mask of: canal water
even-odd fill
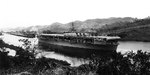
[[[82,64],[85,64],[89,62],[88,60],[82,58],[72,57],[66,55],[60,54],[53,52],[49,51],[45,51],[41,49],[36,50],[40,52],[36,55],[36,58],[38,58],[42,57],[51,58],[59,60],[66,61],[72,65],[70,66],[78,66]],[[119,41],[119,46],[118,44],[117,52],[121,52],[122,54],[124,53],[132,50],[134,52],[138,51],[136,50],[141,50],[145,51],[150,52],[150,42],[145,42],[129,41]],[[5,43],[16,46],[23,47],[24,47],[23,44],[23,42],[19,42],[19,39],[29,39],[27,40],[31,41],[31,48],[34,48],[35,45],[36,47],[38,43],[38,39],[36,38],[28,38],[16,36],[8,34],[5,33],[2,37],[1,35],[0,38],[2,38]],[[15,51],[10,49],[6,48],[9,52],[9,55],[15,56]]]
[[[118,44],[117,52],[125,53],[125,52],[130,51],[137,52],[135,51],[140,50],[150,52],[150,42],[146,42],[132,41],[119,41],[119,46]]]

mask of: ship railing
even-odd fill
[[[48,40],[61,41],[73,43],[84,43],[93,44],[94,42],[94,38],[88,37],[84,38],[86,37],[84,37],[70,36],[46,36],[48,35],[45,36],[45,35],[41,37],[45,39],[46,40]]]

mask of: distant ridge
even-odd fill
[[[100,28],[106,24],[111,24],[117,22],[132,22],[136,19],[135,18],[127,17],[123,18],[119,18],[111,17],[112,18],[104,19],[88,19],[84,21],[75,21],[73,22],[77,31],[84,31],[82,30],[86,31],[92,28],[95,29],[96,29]],[[12,29],[9,29],[9,31],[40,31],[40,32],[48,30],[54,32],[65,32],[69,31],[69,30],[71,27],[72,22],[66,23],[68,24],[64,24],[56,22],[50,25],[41,25],[26,27],[27,28],[20,27]]]
[[[21,27],[13,29],[6,29],[10,31],[8,32],[25,33],[25,34],[36,33],[31,31],[35,31],[47,33],[63,32],[67,32],[71,29],[72,25],[73,22],[74,26],[74,30],[75,28],[77,32],[88,32],[94,30],[99,35],[111,35],[120,36],[122,41],[146,41],[150,42],[150,24],[150,17],[149,17],[142,19],[133,18],[129,17],[121,18],[116,18],[112,17],[114,18],[102,19],[90,19],[83,21],[78,21],[70,22],[65,24],[59,23],[57,22],[50,25],[40,25],[27,27],[25,28]]]

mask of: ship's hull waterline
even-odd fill
[[[72,56],[79,56],[88,57],[94,54],[99,55],[104,55],[113,54],[111,53],[116,52],[117,46],[119,45],[112,45],[114,44],[106,45],[101,45],[103,44],[98,45],[86,44],[82,44],[70,43],[66,42],[50,41],[44,41],[39,39],[39,47],[44,49],[45,50],[53,51],[56,52]]]

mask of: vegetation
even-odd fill
[[[38,59],[35,58],[33,53],[29,52],[28,50],[24,50],[20,48],[16,47],[14,47],[11,45],[5,44],[1,39],[0,44],[1,44],[0,57],[0,75],[149,75],[150,73],[150,53],[144,52],[143,52],[140,50],[136,52],[138,53],[128,52],[124,54],[118,53],[113,53],[112,55],[105,57],[107,56],[98,56],[94,55],[89,58],[90,62],[89,64],[84,64],[80,66],[76,67],[71,67],[70,64],[64,61],[61,61],[53,59],[48,59],[43,57]],[[7,47],[15,49],[16,51],[17,52],[15,57],[9,56],[8,56],[6,51],[4,47]]]
[[[105,56],[98,56],[94,55],[88,58],[86,58],[90,60],[90,63],[88,64],[84,64],[77,67],[74,67],[70,66],[70,64],[65,61],[63,61],[47,58],[44,57],[37,59],[35,57],[34,49],[33,51],[29,51],[30,42],[27,40],[19,40],[23,42],[24,42],[25,49],[4,43],[3,40],[0,40],[0,75],[150,75],[150,53],[146,52],[142,52],[142,50],[138,50],[136,53],[130,52],[124,53],[126,54],[116,53],[115,52],[111,55]],[[122,40],[129,41],[150,41],[149,36],[150,38],[150,29],[149,31],[150,25],[150,18],[146,18],[144,19],[138,19],[134,21],[122,22],[117,22],[109,24],[107,24],[98,29],[96,29],[98,34],[101,35],[117,35],[123,38],[122,39]],[[16,51],[16,55],[14,57],[12,56],[8,56],[8,51],[7,53],[6,48],[8,48],[12,49]],[[18,32],[25,35],[27,35],[31,32]],[[44,31],[44,33],[54,33],[52,32],[48,30],[49,31]],[[37,32],[33,32],[34,34]]]
[[[143,19],[138,19],[132,22],[118,22],[107,25],[104,26],[98,29],[97,31],[99,34],[100,35],[117,35],[121,37],[122,39],[120,40],[127,41],[150,41],[150,32],[149,34],[150,29],[149,31],[150,25],[150,18],[147,18]]]
[[[13,32],[12,34],[14,34],[26,37],[35,37],[35,33],[36,35],[38,30],[38,33],[56,33],[69,32],[72,25],[73,24],[77,32],[89,32],[93,31],[97,33],[95,34],[102,35],[115,35],[120,36],[122,41],[150,41],[150,28],[150,18],[138,19],[127,17],[123,18],[116,18],[100,19],[91,19],[84,21],[76,21],[65,24],[57,23],[53,23],[52,25],[38,26],[33,26],[26,28],[21,29],[23,30],[15,29],[20,31]]]

